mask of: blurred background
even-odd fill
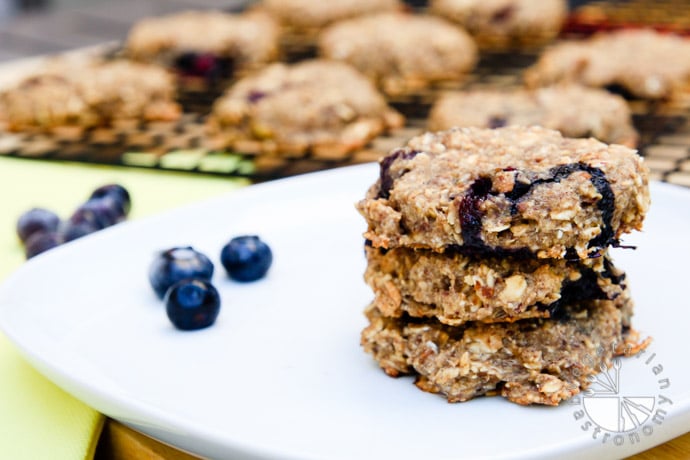
[[[216,8],[230,10],[240,9],[248,0],[0,0],[0,62],[27,56],[48,54],[124,38],[132,23],[143,17],[158,15],[191,8]],[[570,6],[574,9],[586,3],[602,3],[579,0],[570,0]],[[408,1],[410,5],[418,6],[423,5],[425,1]],[[607,1],[607,4],[626,4],[630,1]],[[665,3],[669,0],[662,0],[656,3]]]
[[[31,60],[25,64],[16,61],[24,57],[54,55],[65,51],[106,44],[98,48],[98,53],[115,56],[133,24],[143,18],[160,16],[183,10],[210,8],[231,11],[241,10],[254,0],[0,0],[0,81],[0,86],[39,61]],[[219,159],[214,150],[202,149],[204,120],[189,118],[173,133],[167,133],[165,144],[149,133],[131,132],[132,140],[120,141],[119,134],[106,150],[102,142],[72,142],[69,148],[50,137],[30,136],[21,139],[10,136],[0,137],[0,154],[37,159],[66,160],[220,174],[250,175],[254,180],[280,177],[334,166],[333,162],[304,159],[300,161],[270,159],[262,162],[251,156],[237,153]],[[580,39],[599,31],[645,27],[690,36],[690,0],[569,0],[570,13],[561,30],[560,39]],[[633,120],[641,135],[639,148],[656,174],[653,178],[679,177],[683,184],[690,186],[690,95],[677,104],[666,106],[631,100]],[[473,76],[475,85],[496,88],[521,84],[521,73],[537,59],[540,49],[484,53]],[[357,156],[355,162],[370,161],[382,153],[418,131],[428,111],[435,92],[431,91],[393,101],[393,106],[415,121],[409,121],[409,131],[403,130],[394,136],[383,136]],[[191,113],[204,114],[224,87],[211,90],[189,91],[179,96]],[[292,37],[283,43],[291,60],[312,56],[315,50],[310,43]],[[430,0],[404,0],[409,8],[423,11]],[[655,163],[651,159],[656,153],[664,157]]]
[[[143,17],[158,15],[191,8],[215,8],[231,10],[241,8],[246,0],[0,0],[0,62],[33,55],[49,54],[124,38],[132,23]]]

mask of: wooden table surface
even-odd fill
[[[149,437],[131,429],[112,419],[107,419],[95,456],[95,460],[194,460],[199,458],[161,443]],[[628,458],[635,460],[650,460],[681,459],[690,458],[690,432],[671,441]]]

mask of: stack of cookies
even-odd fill
[[[643,346],[631,326],[632,305],[624,273],[613,265],[607,248],[619,245],[620,235],[640,229],[650,202],[646,167],[635,151],[620,145],[607,145],[593,139],[565,139],[559,132],[539,127],[508,127],[496,129],[458,128],[418,136],[380,161],[380,177],[357,207],[369,225],[365,233],[367,261],[365,279],[376,296],[365,312],[370,323],[362,333],[362,344],[389,376],[414,374],[418,388],[443,395],[451,402],[465,401],[477,396],[499,394],[516,403],[555,405],[585,389],[591,376],[610,364],[613,356],[635,353]]]

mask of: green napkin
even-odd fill
[[[133,203],[130,220],[223,193],[247,184],[247,180],[121,168],[58,163],[0,157],[0,264],[0,282],[24,261],[23,250],[15,232],[16,221],[20,214],[32,207],[44,207],[53,210],[65,218],[87,198],[95,187],[108,183],[119,183],[129,190]],[[7,338],[0,334],[0,458],[18,460],[52,459],[57,460],[89,459],[93,457],[104,418],[101,414],[64,392],[41,375],[22,359]]]

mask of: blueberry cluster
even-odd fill
[[[56,213],[47,209],[39,208],[34,208],[26,212],[19,217],[16,228],[17,234],[24,246],[26,258],[28,259],[57,246],[113,225],[126,219],[131,207],[131,198],[129,192],[119,184],[108,184],[97,188],[83,204],[79,206],[69,218],[63,221]]]
[[[152,288],[158,297],[165,302],[167,316],[176,328],[183,330],[194,330],[209,327],[215,322],[220,310],[221,302],[219,293],[211,281],[214,271],[214,265],[207,256],[191,247],[174,247],[157,254],[149,267],[148,277]],[[220,256],[221,263],[231,279],[243,282],[255,281],[265,276],[272,262],[272,253],[269,246],[258,237],[253,235],[234,237],[222,248]]]

